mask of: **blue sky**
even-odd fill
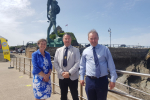
[[[73,32],[75,35],[79,43],[89,43],[88,39],[87,34],[91,29],[96,29],[99,34],[99,44],[110,44],[110,39],[108,31],[110,27],[112,32],[111,35],[111,43],[114,44],[138,45],[146,46],[150,46],[150,8],[150,0],[57,0],[61,10],[56,19],[57,25],[60,25],[65,32]],[[0,35],[8,39],[8,44],[11,46],[19,45],[25,44],[29,41],[33,41],[35,42],[42,38],[46,38],[47,30],[49,23],[47,23],[46,10],[47,12],[47,0],[0,0]],[[68,27],[64,26],[68,23]]]

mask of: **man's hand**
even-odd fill
[[[84,80],[80,80],[80,83],[83,87],[85,83]]]
[[[110,82],[109,85],[111,91],[115,86],[115,83],[114,82]]]
[[[69,72],[63,72],[62,75],[64,78],[69,78],[70,76],[69,77]]]
[[[64,74],[66,73],[62,72],[62,76],[64,76]]]

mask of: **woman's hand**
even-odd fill
[[[51,74],[51,69],[48,74],[45,74],[44,79],[45,82],[48,82],[49,80],[49,78]]]
[[[45,74],[43,78],[45,82],[48,82],[49,80],[49,75],[47,74]]]
[[[52,69],[51,71],[51,68],[48,74],[49,74],[50,77],[51,73]]]

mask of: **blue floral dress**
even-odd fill
[[[49,80],[50,79],[48,82],[44,82],[43,79],[43,77],[38,74],[34,74],[36,75],[33,75],[33,91],[35,98],[40,99],[46,99],[50,97],[51,95],[52,88],[51,87],[51,80],[49,76]],[[43,69],[44,73],[48,73],[49,70],[48,69],[49,64],[47,59],[45,58],[47,57],[42,58],[44,59],[43,66],[44,64]]]

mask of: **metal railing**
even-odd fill
[[[101,45],[108,46],[106,47],[119,48],[130,48],[139,49],[150,48],[150,46],[146,46],[136,45],[132,45],[118,44],[110,44],[112,45],[108,44],[99,44]],[[88,43],[79,43],[80,45],[78,46],[83,47],[87,47],[91,45]]]
[[[131,91],[131,89],[135,91],[137,92],[135,93],[139,92],[141,94],[142,93],[144,95],[146,95],[150,97],[150,94],[147,92],[141,90],[128,85],[120,82],[116,81],[116,86],[119,85],[122,87],[124,86],[124,87],[128,88],[128,92],[129,92],[129,88]],[[131,76],[137,76],[150,78],[150,74],[141,73],[135,72],[126,71],[120,70],[116,70],[117,73],[126,74],[130,75]],[[123,92],[123,93],[127,95],[130,93]],[[119,88],[117,88],[119,89],[115,88],[116,90],[121,91]],[[144,100],[139,98],[137,99],[135,100]],[[137,97],[136,96],[136,98],[137,98]]]
[[[33,59],[29,58],[21,57],[17,57],[12,59],[13,63],[13,67],[15,67],[17,71],[18,68],[20,73],[21,71],[25,74],[28,74],[31,79],[31,70],[32,64],[31,60]],[[28,61],[27,62],[27,60],[28,60]]]
[[[135,100],[143,100],[143,99],[136,97],[133,96],[129,94],[118,89],[114,90],[109,90],[108,88],[108,91],[122,96]],[[117,73],[127,74],[132,75],[139,76],[150,77],[150,74],[139,73],[135,72],[125,71],[120,70],[116,70]],[[56,83],[55,82],[55,74],[56,74],[54,66],[53,67],[53,72],[52,70],[53,76],[53,81],[52,79],[53,89],[53,93],[56,93],[61,94],[55,91],[55,86],[59,87],[60,86]],[[78,98],[79,96],[80,100],[87,100],[87,98],[83,96],[83,87],[80,83],[79,88],[80,88]],[[145,92],[138,89],[136,89],[130,86],[124,84],[116,81],[116,83],[119,83],[123,86],[127,86],[125,87],[131,88],[142,93],[147,94],[145,95],[150,95],[150,94]],[[68,91],[70,91],[69,89]],[[117,90],[119,91],[116,91]]]
[[[16,67],[16,71],[18,68],[20,73],[22,71],[25,75],[28,71],[30,73],[28,74],[31,79],[31,71],[32,67],[31,69],[32,65],[31,60],[32,60],[31,58],[19,57],[15,58],[12,59],[13,63],[13,67]],[[108,91],[125,97],[135,100],[144,100],[139,98],[138,98],[131,95],[127,93],[122,91],[119,89],[113,89],[115,90],[110,90]],[[150,78],[150,74],[148,74],[133,72],[120,70],[116,70],[117,73],[126,74],[137,76],[148,77]],[[59,86],[56,82],[55,77],[56,75],[54,74],[57,74],[53,65],[52,76],[53,76],[52,83],[53,89],[52,87],[52,91],[55,95],[55,93],[59,93],[60,94],[59,92],[56,92],[55,86],[56,86],[60,87]],[[87,98],[83,96],[84,91],[83,90],[84,86],[83,86],[80,84],[78,88],[80,89],[79,91],[79,95],[77,96],[81,99],[79,100],[87,100]],[[131,88],[142,93],[147,94],[145,95],[150,95],[149,93],[142,91],[138,89],[136,89],[132,87],[122,83],[116,81],[116,83],[120,84],[121,86],[125,86],[129,88]],[[52,63],[54,62],[53,60]],[[27,60],[29,61],[26,61]]]

